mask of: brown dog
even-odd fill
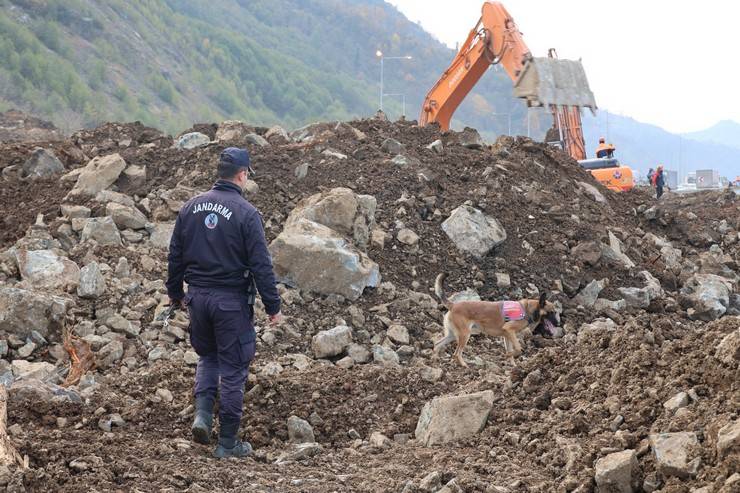
[[[546,293],[542,293],[539,300],[533,299],[524,299],[513,302],[462,301],[453,303],[448,300],[444,292],[443,285],[446,274],[440,274],[435,281],[435,292],[441,301],[449,310],[444,316],[444,337],[435,343],[433,354],[436,359],[440,351],[453,341],[458,342],[454,355],[460,365],[467,367],[462,354],[471,334],[482,333],[491,336],[502,336],[504,340],[508,357],[512,360],[523,351],[516,335],[528,326],[535,327],[541,322],[552,326],[548,314],[557,314],[557,308],[546,299]]]

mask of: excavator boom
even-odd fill
[[[588,107],[593,111],[597,107],[589,87],[582,64],[578,61],[560,60],[555,57],[536,58],[532,56],[513,19],[502,4],[498,2],[487,1],[483,4],[481,17],[447,69],[426,96],[420,117],[420,125],[437,122],[443,130],[448,130],[454,112],[491,64],[501,64],[514,83],[514,96],[526,99],[528,106],[541,106],[549,109],[553,115],[555,127],[558,131],[558,138],[570,155],[576,159],[584,159],[586,155],[579,108]]]

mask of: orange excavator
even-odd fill
[[[587,156],[581,118],[581,108],[588,108],[594,113],[596,108],[595,98],[589,87],[584,68],[580,61],[558,59],[554,50],[550,50],[548,57],[533,57],[513,19],[500,2],[485,1],[483,5],[481,18],[471,31],[450,65],[426,96],[419,120],[421,125],[437,122],[443,130],[448,130],[453,113],[489,67],[500,63],[514,83],[514,96],[525,99],[529,107],[546,107],[553,114],[553,126],[547,133],[546,142],[560,147],[576,160],[585,160]]]

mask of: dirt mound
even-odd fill
[[[59,155],[67,149],[66,167],[73,170],[95,157],[119,152],[129,167],[146,171],[146,180],[132,181],[109,199],[129,204],[152,222],[143,229],[122,229],[122,245],[102,246],[79,240],[71,222],[58,216],[66,188],[53,181],[28,181],[6,174],[0,185],[13,204],[1,211],[8,220],[0,241],[6,249],[43,213],[49,226],[46,241],[55,237],[68,257],[80,266],[97,262],[108,287],[98,299],[72,297],[67,324],[101,353],[103,345],[120,342],[120,355],[87,376],[75,390],[85,397],[75,406],[54,400],[36,406],[10,399],[10,423],[21,423],[13,442],[29,458],[31,470],[10,476],[11,486],[62,491],[151,488],[196,491],[420,491],[424,478],[435,472],[436,491],[451,480],[464,491],[593,491],[595,461],[612,452],[635,449],[638,462],[634,483],[675,492],[706,485],[719,491],[738,464],[737,456],[716,454],[717,430],[738,417],[737,360],[719,360],[717,346],[738,327],[738,317],[727,316],[709,324],[692,320],[679,300],[685,280],[709,265],[715,272],[736,271],[738,260],[738,199],[733,193],[668,194],[657,203],[646,189],[618,195],[604,188],[562,152],[524,138],[500,138],[493,146],[477,146],[473,132],[442,132],[405,122],[361,121],[312,125],[263,146],[247,136],[190,150],[173,148],[173,138],[139,124],[105,124],[50,147]],[[165,299],[166,250],[152,244],[156,229],[172,221],[183,202],[213,184],[218,154],[228,145],[249,146],[257,176],[248,197],[263,213],[268,240],[278,237],[289,214],[305,198],[341,186],[377,199],[375,219],[383,241],[370,242],[366,254],[379,265],[383,283],[356,301],[281,288],[287,322],[278,329],[266,327],[264,311],[257,305],[258,347],[246,398],[243,431],[257,449],[244,468],[210,459],[209,449],[189,441],[194,368],[188,364],[187,321],[183,314],[166,333],[153,316]],[[430,295],[439,272],[447,272],[450,291],[473,289],[485,300],[514,299],[546,290],[563,309],[563,334],[555,339],[524,334],[524,355],[511,367],[498,340],[477,336],[465,350],[471,369],[458,368],[446,355],[438,362],[430,357],[444,311]],[[473,437],[430,449],[412,440],[422,406],[438,395],[494,390],[495,401],[484,430]],[[508,238],[482,259],[461,252],[440,226],[461,205],[469,205],[498,220]],[[661,475],[647,440],[652,432],[695,432],[701,445],[701,468],[695,477],[682,482]],[[380,345],[399,356],[399,366],[355,363],[350,369],[338,365],[341,355],[324,361],[312,358],[312,335],[340,324],[351,325],[354,342],[369,352]],[[289,446],[286,419],[293,414],[311,422],[321,453],[286,462]],[[648,305],[626,305],[621,288],[642,288],[653,275],[665,292],[651,295]],[[19,166],[33,153],[33,146],[6,143],[0,147],[0,167]],[[586,306],[573,298],[593,280],[609,280],[600,295],[601,306]],[[0,285],[18,286],[17,272],[0,255]],[[408,328],[409,344],[392,343],[386,330],[394,323]],[[670,412],[662,404],[683,391],[690,397],[684,407]],[[54,361],[54,344],[32,353],[31,361]],[[79,198],[93,216],[105,216],[106,204]],[[7,360],[0,360],[0,377],[22,348],[14,339]],[[191,129],[214,137],[217,126],[199,123]],[[105,420],[117,412],[123,425],[107,431]],[[400,241],[402,229],[418,234],[418,243]],[[369,441],[374,432],[390,438],[383,446]],[[710,245],[719,265],[706,263]],[[496,277],[507,273],[510,286]]]

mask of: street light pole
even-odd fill
[[[380,60],[380,110],[383,111],[384,82],[384,59],[393,60],[399,60],[403,59],[406,60],[410,60],[414,57],[410,56],[403,56],[385,57],[381,50],[377,50],[376,55]]]

